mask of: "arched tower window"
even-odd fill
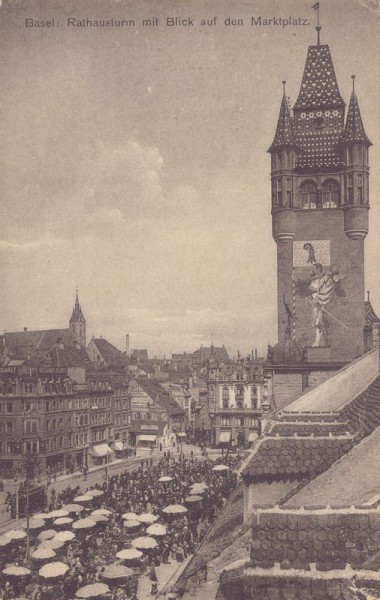
[[[315,183],[311,181],[304,181],[300,187],[300,191],[301,205],[303,209],[317,209],[317,187]]]
[[[336,208],[339,203],[339,184],[334,180],[328,180],[323,183],[322,188],[322,208]]]

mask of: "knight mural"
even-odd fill
[[[337,320],[327,307],[334,294],[341,297],[346,295],[341,282],[345,278],[340,274],[338,269],[329,267],[325,268],[321,262],[317,262],[316,255],[325,260],[329,258],[328,245],[317,248],[311,242],[307,242],[300,245],[305,254],[301,259],[303,268],[306,264],[311,269],[308,278],[296,278],[296,294],[310,303],[312,313],[311,316],[311,325],[314,329],[315,333],[315,338],[311,347],[324,347],[332,345],[329,332],[329,321],[325,315]]]

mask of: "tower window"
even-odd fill
[[[282,198],[282,183],[281,179],[277,179],[275,183],[276,189],[276,203],[278,207],[282,207],[283,203]]]
[[[347,179],[347,200],[348,204],[353,204],[353,176],[352,174],[348,174]]]
[[[286,205],[287,207],[291,207],[292,205],[292,180],[291,178],[287,178],[286,181]]]
[[[300,189],[301,205],[303,209],[316,209],[317,205],[317,185],[313,182],[306,181],[301,184]]]
[[[357,201],[359,204],[363,204],[364,202],[364,197],[363,178],[363,174],[359,173],[358,175],[357,173]]]
[[[322,187],[322,204],[323,208],[337,208],[339,201],[339,186],[337,182],[333,180],[325,181]]]

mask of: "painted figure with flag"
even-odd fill
[[[344,295],[344,291],[341,289],[340,284],[342,278],[336,269],[323,272],[323,266],[319,263],[314,263],[313,269],[309,283],[309,293],[308,297],[312,306],[313,318],[313,326],[315,330],[315,340],[312,346],[317,347],[325,346],[329,345],[328,332],[328,325],[324,318],[324,312],[327,312],[326,307],[335,292],[339,295]]]

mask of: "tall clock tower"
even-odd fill
[[[278,313],[278,334],[280,340],[287,336],[302,345],[310,362],[322,362],[351,360],[363,352],[365,311],[364,298],[364,241],[368,232],[369,184],[368,148],[372,145],[365,132],[356,95],[354,75],[352,81],[353,87],[346,118],[345,103],[339,90],[329,47],[320,43],[318,27],[318,43],[308,48],[300,90],[292,111],[286,98],[285,81],[276,132],[269,150],[271,158],[272,219],[273,235],[277,245]]]

